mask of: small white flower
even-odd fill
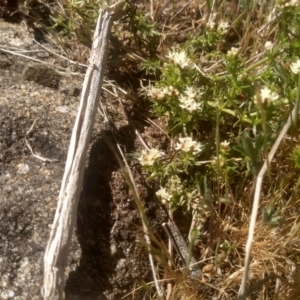
[[[166,188],[161,187],[156,193],[156,196],[161,200],[163,204],[165,204],[171,200],[172,196],[167,192]]]
[[[154,99],[158,99],[158,97],[160,93],[160,89],[153,86],[151,86],[148,90],[147,96]]]
[[[211,20],[209,21],[208,21],[206,25],[206,29],[209,31],[213,31],[215,27],[216,23]]]
[[[275,7],[278,8],[283,9],[285,8],[298,6],[300,5],[299,0],[292,0],[288,1],[284,0],[280,0],[276,1],[278,2]]]
[[[261,98],[261,100],[263,104],[266,103],[266,104],[276,101],[279,97],[277,93],[273,92],[268,88],[267,87],[263,87],[260,92]]]
[[[167,96],[169,92],[169,91],[168,87],[164,87],[161,91],[161,93],[165,96]]]
[[[229,23],[227,22],[221,21],[218,25],[218,26],[217,30],[222,34],[226,34],[227,32],[228,26],[229,28]]]
[[[138,159],[141,165],[144,166],[149,166],[153,165],[155,161],[159,158],[165,154],[157,149],[153,148],[149,150],[142,150],[142,154],[141,155]]]
[[[191,113],[195,111],[200,109],[200,104],[194,101],[193,99],[183,95],[182,94],[179,98],[179,102],[180,102],[179,106],[183,109],[184,109],[190,112]]]
[[[284,6],[286,7],[290,7],[299,6],[299,0],[292,0],[288,2],[286,2]]]
[[[187,87],[185,91],[184,90],[184,95],[181,95],[179,98],[179,102],[180,102],[179,106],[184,109],[188,110],[191,113],[195,111],[200,109],[201,105],[201,104],[196,102],[194,98],[196,98],[199,94],[198,90],[197,90],[193,87]]]
[[[274,45],[271,41],[267,41],[264,46],[267,51],[273,50],[272,49]]]
[[[198,90],[197,90],[193,87],[187,87],[185,91],[184,90],[184,94],[191,98],[193,98],[197,97],[199,93],[198,94]]]
[[[230,143],[226,140],[222,142],[221,141],[220,145],[223,150],[226,150],[228,147]]]
[[[179,95],[179,91],[172,86],[162,88],[158,88],[153,86],[152,87],[148,89],[148,91],[147,96],[153,99],[154,100],[162,100],[167,96],[177,96]]]
[[[291,64],[290,66],[291,70],[294,74],[298,74],[300,70],[300,60],[299,58],[296,62]]]
[[[245,72],[240,72],[238,76],[238,80],[240,81],[244,80],[248,78],[248,74]]]
[[[167,95],[171,97],[172,96],[177,96],[179,95],[179,91],[177,89],[172,86],[168,86],[167,89]]]
[[[230,49],[227,53],[228,58],[229,57],[233,57],[237,56],[238,52],[239,52],[239,48],[231,47],[231,51]]]
[[[223,167],[225,163],[223,158],[222,155],[219,155],[219,166],[222,167]],[[216,157],[214,157],[212,161],[212,165],[215,166],[217,165],[218,158]]]
[[[299,6],[300,5],[299,0],[291,0],[290,2],[292,6]]]
[[[170,51],[166,57],[175,64],[182,68],[192,67],[191,66],[191,61],[187,56],[186,52],[184,51]]]
[[[194,155],[198,153],[202,150],[202,146],[201,143],[198,142],[191,139],[193,138],[189,137],[185,137],[183,138],[179,138],[179,142],[176,145],[176,150],[180,150],[184,152],[192,152]]]
[[[156,99],[159,100],[163,100],[165,98],[165,94],[161,91],[159,91],[159,94],[158,94]]]

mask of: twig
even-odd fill
[[[279,293],[281,285],[281,279],[279,278],[277,278],[276,281],[274,293],[274,299],[276,300],[280,299],[277,297],[279,297]]]
[[[137,129],[135,129],[135,134],[137,135],[144,147],[146,149],[149,151],[149,147],[148,146],[141,136],[141,135]]]
[[[0,49],[0,53],[1,51],[3,52],[17,56],[31,60],[39,63],[42,64],[49,66],[53,68],[55,68],[59,71],[62,71],[69,74],[74,75],[81,75],[83,74],[72,72],[71,72],[61,67],[56,66],[50,63],[42,61],[38,59],[25,55],[22,54],[17,52],[8,50],[1,48]]]
[[[169,236],[167,232],[168,238],[168,249],[170,257],[168,264],[170,268],[172,267],[172,263],[174,252],[174,243],[170,236]],[[170,300],[172,295],[172,282],[169,282],[167,285],[167,300]],[[168,207],[168,212],[171,223],[172,222],[174,221],[173,218],[173,212],[169,204]],[[163,226],[165,230],[168,229],[164,227],[164,223],[163,225]]]
[[[60,58],[68,61],[69,63],[80,66],[87,68],[88,66],[88,65],[80,63],[77,62],[67,58],[67,57],[64,56],[56,53],[53,51],[47,48],[38,42],[34,39],[33,40],[33,41],[46,51],[51,53],[55,55],[56,56],[60,57]]]
[[[276,278],[276,279],[280,278],[279,276],[273,273],[271,273],[271,274],[260,280],[254,284],[248,289],[247,289],[243,295],[239,295],[236,300],[242,300],[247,298],[245,297],[249,297],[254,291],[259,289],[269,281]]]
[[[135,292],[144,288],[144,286],[139,286],[139,287],[130,292],[122,297],[121,299],[125,299],[129,296],[135,293]],[[173,280],[176,278],[171,277],[170,278],[162,279],[158,280],[159,283],[170,282],[168,281]],[[149,286],[155,284],[155,281],[153,281],[145,283],[145,285]]]
[[[152,21],[154,21],[153,10],[153,0],[150,0],[150,17]]]
[[[195,0],[190,0],[189,2],[182,6],[182,7],[178,12],[174,14],[170,20],[170,22],[179,14],[192,2]]]
[[[25,138],[25,142],[31,153],[34,157],[42,161],[47,162],[56,162],[59,160],[55,159],[51,159],[45,158],[41,156],[34,153],[32,148],[27,140],[27,138],[26,138],[28,135],[32,130],[33,129],[36,122],[36,121],[35,119],[32,125],[28,131],[26,133]]]
[[[10,50],[10,51],[14,50],[14,53],[38,53],[42,52],[42,53],[46,51],[42,50],[29,50],[19,49],[14,47],[2,46],[2,49],[6,50]]]

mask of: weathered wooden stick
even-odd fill
[[[44,259],[44,281],[42,291],[43,296],[45,300],[56,299],[63,299],[64,295],[64,273],[71,241],[73,229],[76,221],[78,203],[81,192],[87,153],[99,100],[108,51],[109,39],[113,19],[121,15],[124,1],[122,0],[112,7],[105,10],[101,10],[94,35],[94,39],[89,64],[84,81],[82,94],[79,108],[73,130],[64,173],[56,211],[50,236],[46,249]]]

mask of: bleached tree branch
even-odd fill
[[[112,7],[104,10],[101,9],[94,35],[94,39],[88,68],[85,76],[80,104],[72,134],[70,145],[56,211],[49,240],[46,249],[44,257],[44,280],[42,292],[44,300],[57,299],[63,299],[64,289],[64,274],[74,226],[76,221],[78,203],[81,192],[87,153],[92,132],[100,96],[101,89],[107,57],[110,33],[113,19],[122,15],[125,0],[121,0]]]

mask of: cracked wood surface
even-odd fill
[[[56,211],[49,241],[45,252],[44,261],[44,274],[43,295],[44,299],[62,299],[64,296],[64,273],[71,240],[72,233],[76,220],[77,208],[81,190],[87,153],[99,100],[104,71],[106,63],[109,39],[113,19],[113,15],[101,9],[94,36],[94,39],[90,62],[85,78],[83,88],[80,104],[72,134],[65,170]]]

